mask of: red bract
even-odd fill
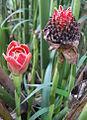
[[[67,10],[66,10],[61,7],[63,6],[60,6],[59,10],[55,9],[55,13],[52,13],[52,19],[53,17],[52,22],[51,21],[52,25],[54,21],[53,20],[54,18],[55,20],[56,25],[60,25],[62,28],[66,23],[67,21],[68,25],[70,25],[72,20],[72,16],[73,16],[71,11],[69,7]]]
[[[23,73],[27,70],[29,62],[30,62],[32,55],[29,50],[28,46],[24,44],[21,44],[21,45],[17,42],[16,41],[12,41],[8,46],[7,51],[7,55],[3,54],[5,59],[6,59],[8,67],[11,72],[15,72],[19,74]]]

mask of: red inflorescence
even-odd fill
[[[66,10],[62,8],[61,4],[59,7],[59,10],[55,9],[55,13],[52,13],[52,18],[53,18],[55,19],[55,23],[56,25],[60,25],[62,27],[67,23],[69,26],[71,24],[72,18],[72,13],[70,9],[70,7]],[[54,23],[53,19],[52,19],[51,23],[53,26],[53,21]]]
[[[75,18],[75,16],[73,16],[72,11],[71,13],[70,7],[66,10],[62,8],[62,5],[61,7],[60,5],[59,10],[55,9],[55,13],[52,13],[52,16],[50,17],[48,22],[43,31],[44,37],[45,41],[46,39],[51,45],[52,43],[59,44],[69,44],[69,42],[71,42],[78,41],[80,37],[80,25]]]
[[[59,53],[61,53],[63,57],[65,57],[67,61],[71,64],[73,64],[77,65],[77,60],[78,50],[77,45],[78,47],[81,32],[80,27],[80,25],[75,18],[75,16],[73,16],[71,9],[70,11],[70,6],[67,10],[62,8],[62,6],[59,6],[59,10],[55,9],[55,11],[49,19],[49,20],[44,29],[42,32],[45,40],[51,45],[49,49],[50,50],[57,49]]]

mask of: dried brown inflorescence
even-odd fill
[[[69,7],[67,10],[66,10],[62,8],[62,5],[61,7],[60,5],[59,10],[55,9],[55,13],[53,13],[44,29],[42,32],[44,36],[44,39],[51,45],[49,49],[50,50],[57,49],[58,51],[58,52],[62,53],[62,58],[65,57],[67,61],[71,64],[73,64],[77,65],[77,59],[78,51],[77,47],[79,43],[80,35],[80,25],[76,20],[71,11]]]

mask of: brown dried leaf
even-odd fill
[[[9,112],[5,106],[2,100],[0,98],[0,113],[1,117],[5,120],[13,120],[13,119]],[[0,120],[1,120],[1,119],[0,118]]]
[[[49,51],[56,49],[57,49],[61,46],[59,44],[55,45],[56,44],[52,45],[49,47]]]
[[[1,66],[0,69],[0,85],[1,85],[10,93],[14,96],[14,90],[15,88],[14,87],[13,80],[10,78],[9,77],[2,68]]]
[[[63,53],[62,54],[69,63],[77,66],[77,62],[78,50],[77,45],[78,47],[79,41],[80,40],[77,40],[73,42],[67,41],[67,44],[56,44],[50,41],[47,42],[51,45],[49,49],[50,50],[52,50],[57,49],[59,53]],[[62,60],[63,60],[63,59],[62,58]]]
[[[87,86],[87,79],[82,81],[81,81],[76,85],[74,87],[71,91],[69,97],[68,102],[68,106],[70,109],[70,110],[66,115],[64,119],[65,120],[76,120],[80,114],[83,108],[87,102],[87,88],[86,90]]]
[[[69,63],[77,66],[77,58],[78,54],[77,49],[69,48],[64,50],[63,49],[62,53],[65,58]]]

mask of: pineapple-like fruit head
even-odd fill
[[[44,39],[51,45],[49,49],[50,50],[57,49],[58,51],[58,52],[62,53],[62,58],[65,57],[67,61],[71,64],[77,65],[77,61],[78,49],[77,47],[79,43],[80,35],[80,25],[75,18],[75,16],[73,16],[71,9],[70,11],[70,6],[67,10],[62,8],[61,4],[58,11],[55,7],[55,13],[52,13],[52,15],[49,19],[48,23],[47,24],[42,32],[44,36]]]

